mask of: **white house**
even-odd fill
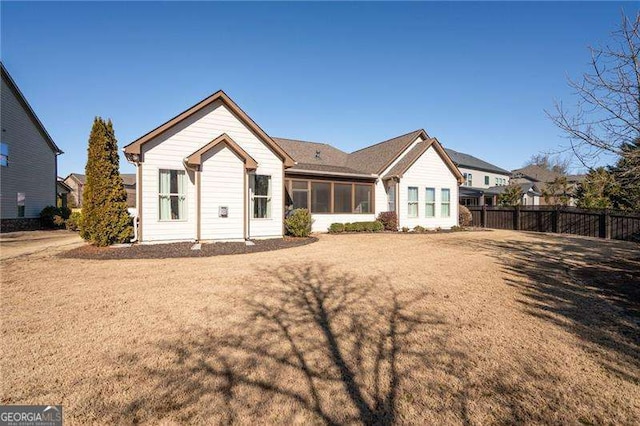
[[[136,165],[137,203],[137,237],[141,242],[235,240],[282,237],[284,233],[283,220],[286,210],[308,207],[314,220],[314,232],[326,232],[329,224],[373,220],[381,211],[398,211],[399,226],[411,228],[418,225],[430,228],[449,228],[457,224],[458,186],[464,178],[438,141],[419,130],[373,145],[352,153],[347,153],[327,144],[270,137],[223,92],[219,91],[123,148],[127,159]]]

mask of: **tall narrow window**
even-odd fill
[[[425,215],[427,218],[434,217],[435,215],[435,188],[426,188],[425,193]]]
[[[484,184],[486,185],[490,185],[490,178],[489,176],[485,176],[484,179]]]
[[[0,143],[0,166],[5,167],[7,167],[9,163],[9,149],[8,144],[4,143]]]
[[[254,175],[251,175],[250,185],[251,185],[253,208],[252,206],[253,218],[271,218],[271,176],[265,175]]]
[[[25,207],[26,197],[25,193],[19,193],[21,192],[17,193],[17,217],[25,217]]]
[[[311,182],[311,213],[330,213],[331,183],[317,182]]]
[[[184,170],[160,170],[159,175],[159,220],[186,220],[186,175]]]
[[[444,217],[450,217],[450,189],[441,189],[441,216]]]
[[[396,190],[396,186],[395,183],[391,183],[391,185],[387,187],[388,212],[389,211],[395,211],[396,208],[395,203],[396,198],[395,194]]]
[[[344,184],[334,183],[334,213],[352,213],[352,184]]]
[[[354,194],[355,203],[353,213],[371,213],[372,195],[372,186],[370,185],[355,184],[355,196]]]
[[[293,205],[295,209],[302,208],[309,209],[308,201],[309,189],[307,181],[301,181],[294,180],[292,183],[292,191]]]
[[[408,187],[408,217],[413,218],[418,217],[418,187]]]
[[[472,174],[470,173],[466,173],[464,174],[465,182],[465,186],[472,186]]]

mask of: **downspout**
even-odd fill
[[[134,238],[129,242],[134,243],[138,242],[139,236],[139,220],[141,205],[142,205],[141,200],[142,196],[141,191],[141,185],[140,156],[136,154],[129,154],[125,153],[125,157],[128,162],[135,165],[136,169],[136,212],[133,218],[133,224]]]

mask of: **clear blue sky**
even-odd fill
[[[580,77],[589,59],[587,45],[605,42],[620,20],[621,9],[634,13],[638,3],[79,3],[1,3],[1,52],[3,61],[58,145],[66,152],[59,159],[59,175],[84,171],[86,143],[94,115],[113,119],[120,148],[220,88],[226,91],[269,135],[327,142],[349,151],[422,127],[446,146],[478,156],[507,169],[519,167],[534,153],[551,150],[566,142],[543,112],[552,108],[554,99],[571,100],[565,77]],[[134,169],[122,159],[122,170],[129,173]]]

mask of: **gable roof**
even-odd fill
[[[219,145],[224,145],[236,154],[239,158],[243,160],[246,169],[253,170],[257,168],[257,162],[230,137],[225,133],[222,134],[186,158],[186,162],[188,165],[201,166],[202,162],[202,155]]]
[[[494,165],[469,154],[459,152],[452,149],[447,148],[446,151],[455,164],[459,167],[464,167],[472,169],[476,169],[500,174],[510,175],[509,171]]]
[[[294,163],[293,159],[263,130],[234,102],[221,89],[151,131],[124,147],[123,151],[127,154],[141,154],[141,146],[194,114],[219,100],[228,107],[234,115],[250,129],[283,160],[285,167],[291,167]]]
[[[350,167],[359,169],[367,173],[380,174],[394,161],[420,136],[427,141],[429,137],[423,129],[418,129],[403,135],[386,140],[350,153],[346,165]]]
[[[31,120],[53,152],[57,155],[63,154],[63,152],[55,143],[40,120],[39,119],[7,70],[2,62],[0,62],[0,67],[2,80],[4,80],[26,112]]]
[[[513,170],[513,174],[515,178],[522,177],[527,178],[533,181],[542,182],[546,183],[554,181],[558,177],[562,176],[560,173],[546,169],[546,168],[536,165],[530,165],[525,167],[518,169]]]
[[[465,180],[462,174],[436,138],[430,138],[426,140],[419,142],[396,163],[385,175],[382,179],[398,178],[402,178],[403,174],[413,165],[428,148],[433,147],[436,152],[441,158],[456,177],[456,179],[460,184]]]

